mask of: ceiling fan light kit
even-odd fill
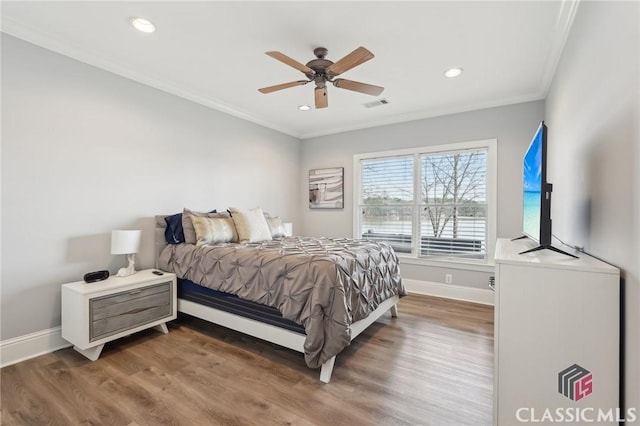
[[[334,78],[345,72],[373,58],[373,53],[363,47],[359,47],[335,63],[325,58],[328,51],[325,47],[319,47],[313,50],[316,57],[305,65],[278,51],[272,51],[266,52],[267,55],[306,74],[307,80],[300,80],[257,89],[264,94],[314,82],[315,86],[315,108],[324,108],[328,107],[327,88],[327,83],[331,83],[335,87],[375,96],[380,95],[384,89],[383,87],[341,78]]]

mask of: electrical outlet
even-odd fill
[[[445,274],[445,283],[448,284],[452,284],[452,274]]]

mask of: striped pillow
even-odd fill
[[[195,232],[191,218],[195,216],[202,217],[229,217],[228,213],[216,213],[215,209],[209,213],[193,211],[184,207],[182,217],[182,224],[184,235],[184,242],[188,244],[196,244],[196,236]]]
[[[199,246],[207,244],[211,244],[231,242],[238,242],[238,235],[232,218],[219,217],[215,218],[207,217],[191,216],[191,220],[196,234],[196,245]]]

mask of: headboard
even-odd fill
[[[166,222],[165,219],[168,215],[155,215],[155,231],[154,235],[155,241],[155,257],[154,259],[155,263],[155,267],[158,268],[159,264],[159,257],[161,252],[167,244],[165,237]]]

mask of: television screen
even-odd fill
[[[547,128],[544,122],[541,122],[523,158],[523,233],[528,237],[536,241],[538,246],[522,252],[522,254],[543,250],[550,250],[576,258],[576,256],[552,246],[551,196],[553,185],[547,182]]]
[[[543,175],[543,162],[544,124],[541,123],[523,159],[523,233],[536,241],[540,242],[540,237],[542,206],[542,192],[545,178]]]

